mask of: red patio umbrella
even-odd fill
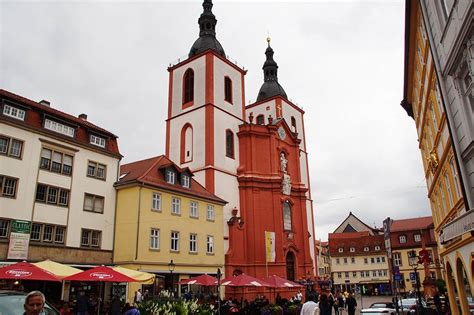
[[[288,288],[299,287],[303,287],[303,286],[297,283],[281,277],[274,275],[266,278],[264,281],[268,283],[270,287],[277,288]]]
[[[225,278],[221,281],[221,285],[227,286],[242,287],[248,287],[252,286],[261,287],[269,287],[270,285],[264,281],[248,275],[244,274],[241,274],[237,276],[233,276]]]
[[[86,281],[107,282],[136,282],[138,281],[124,274],[117,271],[110,267],[104,266],[100,266],[72,275],[68,277],[64,278],[64,280],[73,281]]]
[[[27,262],[20,262],[11,265],[0,268],[0,279],[28,280],[56,281],[60,282],[62,280],[57,277],[51,273],[41,268]]]
[[[217,278],[216,278],[206,274],[182,280],[177,284],[183,284],[185,285],[190,284],[195,284],[203,286],[216,286],[217,284]]]

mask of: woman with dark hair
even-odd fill
[[[330,306],[328,298],[326,294],[321,294],[319,302],[319,305],[320,315],[331,315],[331,306]]]

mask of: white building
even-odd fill
[[[9,258],[15,258],[9,250],[9,241],[14,220],[31,221],[30,240],[26,258],[29,262],[50,259],[64,263],[83,264],[103,264],[112,262],[113,239],[115,208],[115,190],[113,185],[117,180],[119,164],[121,157],[117,144],[117,136],[87,121],[87,116],[83,114],[75,117],[52,108],[48,102],[44,101],[38,103],[1,89],[0,92],[0,261],[5,261]]]

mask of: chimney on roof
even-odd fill
[[[77,117],[83,120],[87,121],[87,114],[83,113],[82,113]]]
[[[50,102],[46,100],[41,100],[39,103],[42,105],[49,107],[50,107]]]

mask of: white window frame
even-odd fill
[[[415,234],[414,235],[414,241],[417,242],[421,242],[421,234],[417,234],[419,233]]]
[[[172,170],[166,170],[166,182],[170,184],[175,184],[176,182],[176,172]]]
[[[101,137],[91,134],[90,137],[90,144],[92,144],[99,147],[105,148],[106,143],[106,139],[102,137]]]
[[[75,129],[71,127],[55,121],[46,118],[44,124],[44,128],[64,135],[73,138],[75,137]]]
[[[214,236],[212,235],[207,235],[206,238],[206,254],[214,254]]]
[[[406,235],[400,235],[399,238],[399,243],[401,244],[405,244],[407,242]]]
[[[181,199],[177,197],[172,197],[172,199],[171,204],[172,202],[171,209],[171,213],[176,215],[180,215],[181,213]]]
[[[154,211],[161,211],[161,194],[157,193],[158,192],[153,192],[152,195],[152,204],[151,209]]]
[[[351,247],[350,250],[351,253],[355,252],[355,248],[353,247]]]
[[[215,219],[215,212],[214,205],[208,204],[207,206],[207,210],[206,219],[210,221],[214,221]]]
[[[336,258],[336,264],[340,264],[340,258]]]
[[[6,116],[14,118],[20,120],[25,121],[26,111],[18,108],[17,107],[6,104],[4,104],[3,113]]]
[[[370,249],[367,245],[365,248],[364,246],[364,252],[366,252],[370,251]]]
[[[198,251],[198,235],[195,233],[190,233],[189,238],[189,252],[192,253],[197,253]]]
[[[344,250],[341,246],[339,249],[338,247],[338,252],[341,253],[343,253]]]
[[[180,232],[176,231],[171,231],[170,236],[170,251],[177,252],[179,252],[180,248]]]
[[[155,228],[151,228],[150,231],[150,243],[149,245],[151,250],[159,250],[160,248],[160,229]]]
[[[395,252],[397,253],[393,253],[393,262],[394,266],[402,266],[402,258],[401,253]]]
[[[380,246],[375,246],[375,251],[379,251],[380,250]]]
[[[448,172],[445,172],[444,175],[444,179],[446,184],[447,196],[448,194],[449,208],[451,208],[454,204],[454,198],[453,196]]]
[[[198,218],[199,214],[198,209],[198,205],[199,205],[197,201],[190,201],[190,217],[194,218]]]
[[[182,186],[185,188],[190,188],[190,177],[188,175],[182,174],[181,177],[182,182]]]

